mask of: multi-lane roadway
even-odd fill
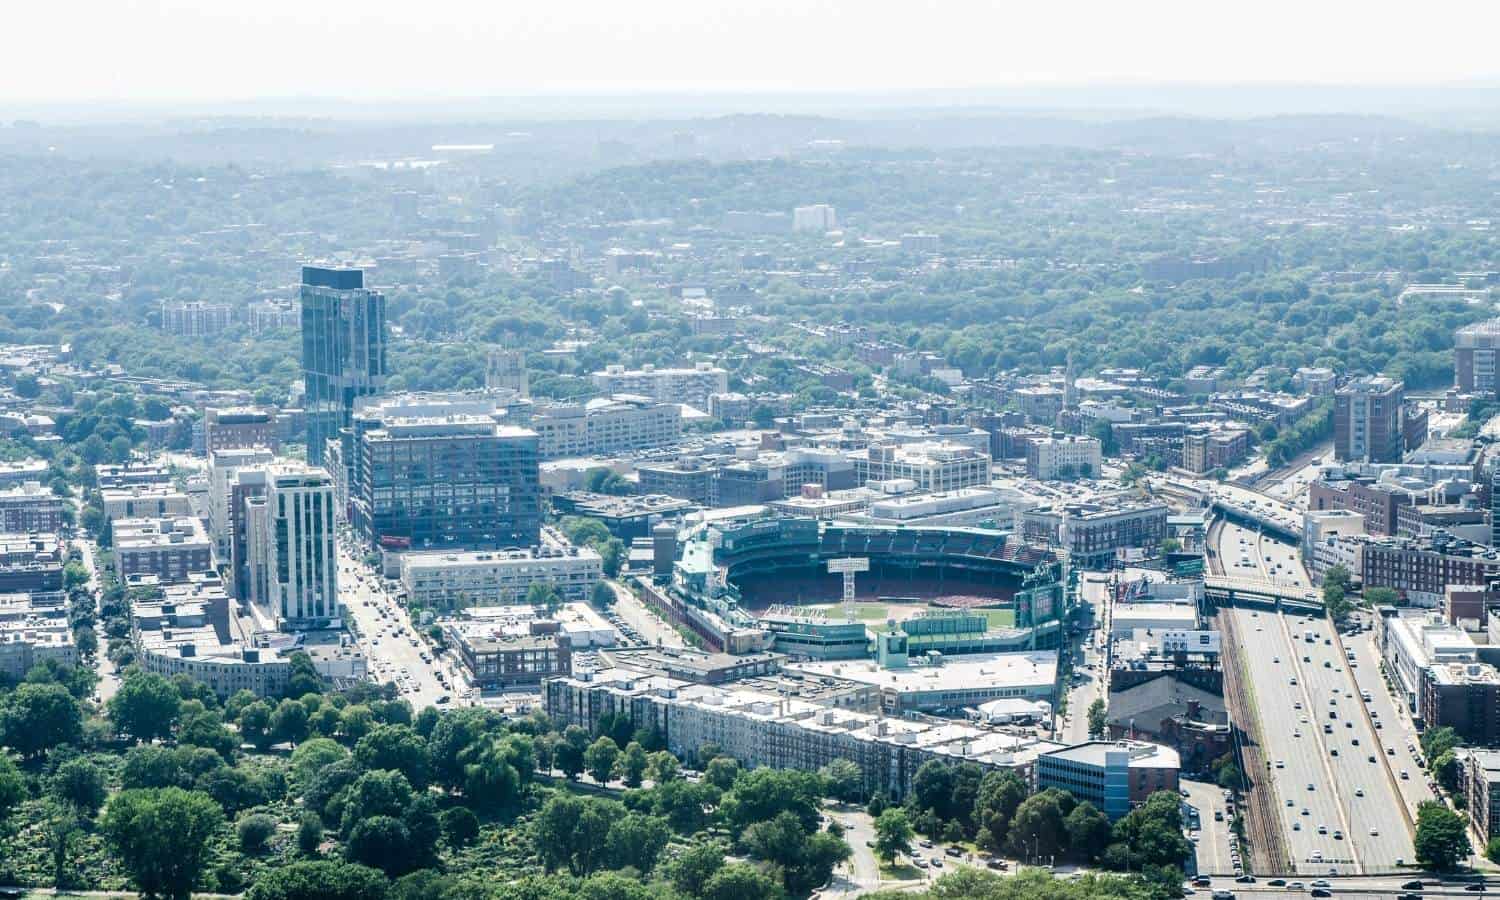
[[[461,704],[470,700],[463,695],[469,692],[461,671],[450,658],[446,661],[433,655],[427,642],[402,606],[386,593],[380,579],[341,545],[339,551],[339,594],[354,621],[359,641],[370,663],[372,676],[378,683],[395,682],[403,697],[417,710],[429,705]]]
[[[1405,732],[1381,682],[1367,635],[1350,635],[1347,649],[1327,618],[1251,609],[1226,610],[1236,635],[1236,644],[1259,726],[1266,771],[1254,774],[1258,790],[1268,790],[1290,859],[1283,862],[1299,874],[1385,873],[1414,858],[1408,815],[1421,795],[1406,789],[1414,783],[1425,792],[1425,779],[1418,779],[1403,742]],[[1226,576],[1294,588],[1313,588],[1295,548],[1239,523],[1225,521],[1217,524],[1213,534],[1218,565]]]

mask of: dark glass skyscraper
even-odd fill
[[[355,398],[383,391],[387,373],[386,348],[386,300],[382,293],[364,288],[362,270],[303,266],[300,292],[301,306],[302,357],[305,388],[305,406],[308,435],[307,458],[314,464],[323,464],[325,441],[339,437],[340,430],[349,425]]]

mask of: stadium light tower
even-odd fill
[[[852,620],[856,619],[854,607],[855,595],[855,574],[859,572],[865,572],[869,570],[869,559],[864,557],[848,557],[828,560],[827,566],[830,573],[843,574],[843,601],[846,618]]]

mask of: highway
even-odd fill
[[[1363,707],[1360,691],[1382,686],[1374,663],[1361,661],[1353,671],[1328,619],[1236,608],[1223,614],[1232,617],[1259,727],[1267,772],[1255,773],[1260,789],[1269,789],[1295,873],[1383,873],[1414,857],[1402,796],[1382,745]],[[1312,586],[1294,547],[1227,520],[1215,532],[1217,560],[1227,576],[1310,590]],[[1395,712],[1377,707],[1375,718],[1390,718]]]

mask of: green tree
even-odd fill
[[[1030,796],[1019,805],[1011,821],[1008,840],[1011,851],[1021,858],[1034,861],[1054,857],[1065,852],[1067,835],[1064,823],[1066,815],[1056,791],[1046,790]]]
[[[631,741],[626,747],[617,764],[624,784],[628,788],[635,788],[640,787],[649,764],[648,756],[639,742]]]
[[[876,835],[874,848],[877,854],[885,859],[888,864],[892,864],[897,854],[910,853],[910,844],[914,834],[912,827],[904,809],[895,807],[884,810],[874,822]]]
[[[1090,861],[1098,858],[1109,844],[1111,835],[1111,825],[1107,817],[1090,803],[1085,801],[1078,804],[1065,818],[1064,823],[1069,845],[1075,854]]]
[[[1449,748],[1430,762],[1430,769],[1438,783],[1447,791],[1451,793],[1457,791],[1460,772],[1460,768],[1453,750]]]
[[[1087,712],[1089,735],[1104,735],[1106,728],[1107,720],[1105,703],[1103,698],[1096,698],[1090,705]]]
[[[684,897],[696,897],[701,896],[708,881],[724,866],[727,850],[721,842],[709,840],[692,843],[681,853],[664,867],[666,877]]]
[[[674,781],[681,777],[681,766],[676,756],[669,751],[661,750],[649,754],[648,775],[657,785]]]
[[[401,772],[416,789],[426,788],[430,778],[430,760],[426,743],[409,725],[397,724],[380,725],[356,743],[353,756],[365,769],[388,769]]]
[[[1353,606],[1347,598],[1345,588],[1338,584],[1330,583],[1325,583],[1322,592],[1325,609],[1330,618],[1336,621],[1341,621],[1347,617]]]
[[[349,835],[347,848],[350,859],[362,865],[380,869],[390,877],[396,877],[412,869],[412,844],[410,832],[400,820],[389,816],[380,815],[361,820],[354,826]]]
[[[607,852],[614,868],[632,867],[642,873],[648,874],[653,870],[670,840],[670,830],[664,819],[655,816],[628,813],[610,826],[607,839]]]
[[[297,836],[298,851],[304,856],[311,857],[317,854],[324,837],[324,831],[322,821],[317,814],[309,811],[302,814],[298,821]]]
[[[1414,849],[1417,862],[1424,867],[1436,871],[1448,871],[1454,869],[1471,855],[1472,849],[1463,818],[1447,808],[1444,804],[1434,801],[1425,801],[1419,805],[1414,838]]]
[[[1420,739],[1420,744],[1424,756],[1430,760],[1456,748],[1459,743],[1457,732],[1450,726],[1441,726],[1424,731]]]
[[[1496,837],[1490,839],[1486,845],[1485,852],[1485,857],[1490,861],[1496,863],[1500,863],[1500,837]]]
[[[341,811],[340,824],[341,834],[347,837],[358,822],[379,816],[399,819],[406,811],[413,799],[413,791],[411,785],[401,773],[390,770],[373,770],[359,775],[336,799]]]
[[[187,898],[202,872],[207,859],[209,840],[223,824],[223,814],[218,805],[207,795],[175,788],[124,790],[111,799],[103,817],[102,830],[124,867],[145,894],[174,898]]]
[[[277,822],[271,816],[261,813],[254,813],[242,817],[236,824],[236,833],[241,851],[247,854],[257,854],[263,851],[276,832]]]
[[[254,883],[246,894],[246,900],[385,900],[388,890],[388,881],[378,869],[344,862],[319,860],[315,861],[302,861],[266,868],[259,872]]]
[[[709,761],[704,772],[704,781],[721,791],[728,791],[732,789],[741,771],[738,761],[731,757],[725,756],[718,756]]]
[[[457,848],[468,846],[479,836],[480,824],[474,813],[466,807],[456,806],[444,811],[441,817],[441,825],[444,836],[450,846]]]
[[[607,582],[599,581],[592,587],[590,594],[590,602],[596,607],[602,609],[610,607],[615,603],[616,597],[614,591]]]
[[[7,818],[27,797],[28,792],[25,778],[8,755],[0,752],[0,819]]]
[[[307,739],[310,733],[310,717],[305,705],[296,700],[284,699],[277,705],[270,718],[270,730],[273,740],[296,745]]]
[[[179,715],[181,697],[173,684],[158,674],[136,671],[126,676],[107,704],[109,717],[117,731],[143,742],[171,737]]]
[[[327,738],[313,738],[298,745],[291,755],[290,770],[293,782],[304,788],[312,784],[320,772],[337,762],[349,758],[350,753],[336,742]]]
[[[549,614],[554,612],[562,605],[562,599],[554,585],[549,582],[534,582],[529,587],[525,596],[525,603],[530,606],[545,609]]]
[[[1373,607],[1395,606],[1399,601],[1399,595],[1394,589],[1387,587],[1372,587],[1364,589],[1363,596],[1366,605]]]
[[[827,796],[848,802],[857,802],[862,798],[864,791],[864,780],[862,770],[851,759],[835,759],[818,771],[824,783],[824,792]]]
[[[27,758],[34,758],[59,745],[80,743],[83,730],[83,718],[81,709],[72,694],[63,685],[24,683],[12,692],[0,713],[0,729],[3,733],[5,743]]]
[[[1020,804],[1027,796],[1027,788],[1013,772],[996,770],[986,773],[981,781],[978,796],[975,802],[974,818],[976,829],[976,840],[981,848],[994,852],[1003,850],[1009,835],[1010,822]]]
[[[610,737],[600,737],[586,749],[584,761],[587,772],[601,785],[607,783],[612,775],[615,763],[620,754],[619,746]]]
[[[265,750],[272,744],[272,709],[268,703],[258,700],[245,706],[240,710],[237,723],[243,740],[251,744],[261,751]]]
[[[779,900],[782,892],[776,883],[753,867],[738,862],[722,866],[704,885],[700,900]]]
[[[561,770],[568,779],[573,780],[585,769],[584,755],[589,745],[588,732],[576,725],[570,725],[564,732],[562,738],[554,748],[554,761],[557,768]]]
[[[102,808],[107,797],[107,787],[104,772],[85,756],[74,756],[61,763],[48,781],[48,792],[60,802],[69,806],[82,815],[92,817]]]

